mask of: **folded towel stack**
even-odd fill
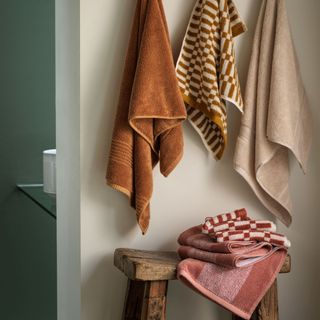
[[[213,217],[206,218],[204,224],[193,227],[183,232],[178,239],[180,246],[178,250],[179,256],[183,259],[178,265],[178,278],[188,286],[218,304],[245,319],[249,319],[257,305],[274,281],[284,262],[290,242],[284,235],[276,233],[276,226],[271,221],[257,221],[250,218],[245,208]]]

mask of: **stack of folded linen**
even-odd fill
[[[274,281],[284,262],[290,242],[284,235],[277,233],[275,224],[269,221],[259,221],[249,218],[245,209],[240,209],[233,212],[206,218],[204,224],[192,227],[181,234],[178,239],[180,246],[178,250],[179,256],[183,259],[178,266],[178,278],[193,289],[244,319],[249,319],[257,305]]]

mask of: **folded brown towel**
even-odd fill
[[[181,96],[176,77],[166,21],[161,0],[138,0],[126,60],[112,140],[107,171],[107,182],[111,187],[124,193],[130,198],[131,206],[136,209],[138,223],[143,233],[148,229],[150,214],[149,204],[153,187],[152,170],[159,160],[161,173],[167,177],[182,157],[183,149],[182,121],[186,119],[186,112],[183,100]]]
[[[263,0],[255,34],[246,88],[244,113],[234,159],[235,170],[244,177],[264,206],[288,226],[292,222],[291,214],[292,206],[289,191],[289,171],[288,150],[292,151],[305,172],[311,144],[311,116],[296,57],[285,7],[285,0]]]

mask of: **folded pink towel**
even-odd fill
[[[219,243],[208,235],[202,233],[202,226],[198,225],[188,229],[181,234],[178,239],[178,243],[182,246],[188,246],[200,249],[206,251],[220,253],[236,253],[241,254],[249,252],[256,249],[262,245],[254,241],[235,241]]]
[[[291,244],[287,237],[281,234],[274,232],[263,231],[255,230],[236,230],[232,231],[228,231],[218,232],[213,235],[214,239],[216,239],[218,243],[223,243],[226,241],[242,241],[240,240],[249,241],[258,241],[267,242],[275,246],[284,246],[288,249],[291,245]]]
[[[203,231],[203,233],[210,233],[208,234],[230,230],[228,231],[235,230],[248,230],[252,229],[253,230],[270,231],[275,232],[276,230],[276,226],[273,222],[269,221],[259,220],[251,220],[228,221],[213,225],[212,223],[209,228],[207,224],[211,223],[209,219],[213,219],[211,218],[206,218],[206,224],[205,222],[206,227]]]
[[[285,248],[280,248],[271,255],[261,261],[242,268],[228,268],[215,264],[189,258],[179,263],[177,272],[178,278],[188,286],[199,293],[237,315],[245,319],[249,319],[260,301],[274,281],[284,262],[287,253]]]
[[[213,263],[223,266],[231,268],[240,267],[244,267],[258,262],[266,258],[274,252],[278,248],[275,248],[269,243],[264,242],[264,243],[261,242],[259,247],[250,251],[246,253],[219,253],[206,251],[196,248],[188,246],[179,246],[178,253],[181,259],[191,258]]]
[[[213,227],[220,224],[228,221],[245,220],[247,219],[247,213],[246,209],[242,208],[242,209],[235,210],[235,211],[218,215],[214,217],[207,217],[203,226],[203,233],[207,233],[211,232]]]

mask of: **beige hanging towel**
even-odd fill
[[[107,182],[111,187],[124,193],[130,198],[131,206],[135,208],[138,224],[144,234],[149,226],[150,211],[149,204],[152,193],[152,169],[159,161],[162,174],[166,177],[173,170],[182,157],[183,149],[182,121],[186,120],[186,112],[183,100],[181,96],[177,81],[166,21],[161,0],[138,0],[126,60],[112,140],[107,171]]]
[[[266,208],[282,221],[285,225],[289,226],[292,220],[291,214],[292,206],[289,191],[289,169],[288,150],[291,150],[305,172],[311,144],[311,115],[299,70],[291,35],[285,5],[285,0],[263,0],[255,34],[245,94],[245,109],[235,152],[234,163],[235,170],[247,181],[257,196]]]
[[[213,154],[216,159],[221,159],[227,142],[227,122],[226,101],[230,102],[243,111],[243,104],[235,61],[235,56],[233,38],[247,30],[240,17],[234,3],[230,0],[198,0],[194,8],[184,40],[181,52],[177,63],[176,70],[180,88],[187,107],[188,119],[200,136],[209,152]]]

